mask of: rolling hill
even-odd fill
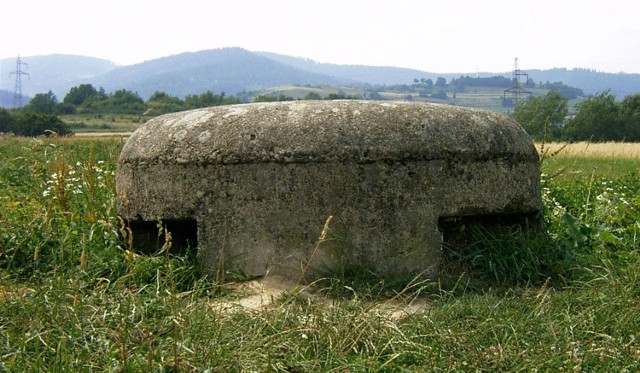
[[[143,98],[147,98],[156,91],[163,91],[175,96],[183,97],[189,94],[198,94],[210,90],[214,92],[224,92],[232,95],[242,91],[252,91],[285,84],[317,84],[342,85],[356,82],[350,80],[300,69],[240,48],[219,49],[179,54],[113,70],[101,76],[83,80],[84,82],[103,87],[108,91],[124,88],[138,92]]]
[[[448,80],[459,77],[462,74],[443,74],[431,73],[413,69],[393,67],[377,66],[351,65],[344,65],[325,63],[319,63],[309,59],[288,56],[267,52],[255,52],[258,54],[282,63],[302,70],[309,71],[320,74],[328,75],[357,82],[361,84],[382,85],[388,85],[410,83],[416,78],[431,78],[434,82],[440,75]]]
[[[90,57],[63,55],[35,56],[22,58],[28,65],[25,70],[31,75],[23,77],[23,92],[27,97],[52,90],[61,101],[71,87],[88,82],[97,88],[102,86],[108,93],[122,88],[136,92],[146,99],[155,91],[163,91],[171,95],[182,97],[191,94],[199,94],[210,90],[217,93],[224,92],[230,96],[245,91],[259,91],[279,86],[306,85],[344,86],[364,88],[398,84],[411,84],[415,78],[429,78],[435,81],[439,76],[448,80],[465,75],[485,77],[498,75],[510,78],[512,72],[488,73],[435,73],[406,68],[319,63],[309,59],[281,55],[268,52],[253,52],[239,48],[222,48],[195,52],[183,53],[127,66],[118,66],[108,61]],[[609,90],[620,99],[627,95],[640,92],[640,74],[613,74],[584,69],[559,69],[546,70],[526,70],[530,78],[537,82],[560,82],[582,89],[587,95]],[[0,60],[0,90],[13,92],[15,78],[9,74],[16,69],[15,59]]]

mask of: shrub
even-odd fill
[[[11,133],[22,136],[37,136],[55,134],[62,136],[72,133],[67,125],[55,115],[49,114],[43,114],[30,112],[24,113],[12,118],[8,116],[0,114],[0,132]]]

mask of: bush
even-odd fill
[[[15,119],[14,118],[8,110],[0,108],[0,133],[4,133],[9,132],[9,128],[13,128],[14,126]]]
[[[444,100],[448,99],[447,93],[444,91],[438,91],[440,92],[433,93],[431,96],[431,98],[435,99],[439,99]]]
[[[72,133],[67,125],[55,115],[49,114],[43,114],[30,112],[21,114],[13,118],[5,109],[4,113],[0,112],[0,132],[11,133],[21,136],[34,136],[49,135],[53,133],[62,136]]]

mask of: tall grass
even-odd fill
[[[466,222],[454,228],[464,231],[464,239],[449,243],[441,281],[384,278],[361,268],[345,268],[320,284],[322,292],[305,297],[296,287],[269,306],[255,309],[228,306],[237,295],[230,287],[201,275],[188,257],[172,256],[166,250],[152,255],[138,255],[120,233],[122,226],[114,211],[114,173],[121,140],[27,139],[0,137],[0,371],[284,371],[430,371],[449,370],[636,371],[640,369],[640,244],[640,175],[612,161],[605,173],[591,167],[603,161],[555,157],[543,166],[544,230],[521,227],[507,229]],[[392,313],[380,304],[406,305],[418,301],[428,305],[418,312]]]
[[[587,158],[621,159],[640,159],[640,143],[608,142],[603,142],[595,143],[582,141],[573,143],[561,143],[547,142],[543,144],[538,144],[537,147],[548,154],[557,153],[558,156],[563,158],[578,157]]]

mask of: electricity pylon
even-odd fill
[[[503,102],[506,102],[507,94],[511,95],[514,107],[517,106],[518,101],[522,95],[526,95],[531,98],[532,92],[522,88],[520,80],[522,76],[526,77],[525,82],[528,82],[528,73],[522,73],[520,69],[519,70],[518,58],[515,58],[514,69],[512,75],[512,80],[513,86],[503,92]]]
[[[10,76],[15,74],[15,84],[13,102],[13,108],[19,108],[23,106],[22,85],[22,75],[30,76],[30,74],[22,70],[23,64],[26,68],[28,66],[27,63],[21,61],[20,55],[19,57],[18,55],[16,63],[16,70],[10,73]]]

